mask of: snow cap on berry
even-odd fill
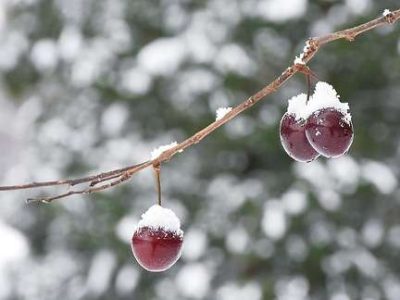
[[[308,116],[307,114],[306,116],[307,110],[307,95],[303,93],[293,97],[292,98],[288,100],[288,104],[287,113],[292,115],[294,116],[296,120],[304,119],[305,120]]]
[[[183,232],[180,228],[180,221],[179,219],[172,210],[163,207],[159,205],[152,205],[146,212],[142,214],[141,219],[138,224],[138,228],[147,227],[156,230],[162,229],[162,230],[175,233],[180,236],[182,236]]]
[[[153,160],[159,157],[163,152],[168,150],[178,145],[179,144],[175,141],[169,144],[160,146],[152,150],[151,155],[150,153],[151,159],[152,160]],[[181,152],[183,151],[178,151]]]
[[[351,115],[349,112],[349,107],[348,103],[343,103],[339,101],[340,96],[339,96],[334,88],[329,84],[325,82],[317,82],[314,93],[307,103],[307,95],[303,93],[293,97],[288,100],[288,106],[287,113],[293,115],[297,121],[301,119],[305,120],[311,115],[315,112],[321,109],[328,108],[332,108],[337,110],[344,115],[343,120],[349,124],[351,120]]]
[[[335,109],[340,112],[344,115],[344,121],[348,123],[351,121],[351,116],[349,112],[349,107],[348,103],[343,103],[339,101],[340,96],[339,96],[334,88],[329,84],[325,82],[317,82],[314,93],[311,97],[307,105],[307,112],[308,116],[314,113],[315,111],[326,108],[331,108]]]

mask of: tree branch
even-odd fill
[[[359,35],[363,33],[388,24],[393,24],[400,19],[400,9],[398,9],[358,26],[328,34],[320,37],[311,38],[307,41],[303,51],[285,71],[272,82],[240,104],[235,107],[223,117],[210,124],[182,142],[171,148],[161,153],[157,158],[138,164],[82,178],[40,182],[9,186],[0,186],[0,191],[16,190],[63,185],[75,186],[80,184],[87,183],[89,187],[79,190],[72,190],[66,193],[50,197],[45,197],[26,200],[29,202],[42,202],[49,203],[55,200],[78,194],[88,194],[105,190],[120,184],[132,178],[134,174],[150,166],[158,166],[165,162],[169,161],[173,156],[191,146],[198,143],[217,129],[257,103],[270,94],[276,91],[287,81],[294,75],[299,72],[308,75],[313,74],[306,65],[315,55],[323,45],[341,39],[352,41]],[[94,187],[102,182],[107,182],[102,185]]]

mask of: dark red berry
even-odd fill
[[[347,152],[353,141],[353,128],[351,120],[346,115],[334,108],[324,108],[314,112],[307,120],[306,125],[306,135],[308,140],[314,149],[324,156],[330,158],[338,157]]]
[[[132,251],[139,264],[148,271],[157,272],[165,271],[173,265],[180,258],[183,240],[182,234],[176,232],[166,231],[163,229],[154,229],[147,227],[137,228],[133,235],[131,244],[132,248]]]
[[[305,133],[305,121],[301,119],[297,120],[293,114],[285,113],[281,120],[280,125],[280,137],[281,143],[283,147],[289,156],[295,160],[302,162],[309,162],[313,160],[319,156],[318,152],[313,149],[307,139]]]

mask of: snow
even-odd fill
[[[182,39],[176,38],[158,38],[145,46],[141,49],[137,56],[138,66],[146,71],[152,75],[168,76],[176,72],[179,68],[186,58],[187,54],[187,50],[185,44]]]
[[[370,219],[363,225],[362,232],[362,237],[363,241],[368,247],[373,248],[378,246],[381,245],[384,235],[384,225],[381,220],[377,219]]]
[[[255,8],[255,12],[261,17],[269,21],[279,23],[283,23],[289,20],[299,18],[303,16],[307,12],[308,0],[294,0],[290,1],[274,0],[263,0],[258,2],[258,4]]]
[[[237,227],[230,231],[227,235],[225,240],[226,248],[231,252],[235,254],[240,254],[245,253],[247,249],[248,251],[249,240],[249,236],[246,230],[242,227]]]
[[[308,200],[305,193],[299,190],[295,189],[291,189],[284,194],[281,199],[285,210],[287,214],[293,215],[297,215],[303,213],[306,209],[308,204]]]
[[[340,97],[337,93],[335,89],[329,84],[325,82],[317,82],[314,93],[310,99],[307,105],[308,109],[307,114],[310,115],[314,112],[321,109],[326,108],[333,108],[341,112],[345,116],[344,120],[348,123],[351,121],[351,115],[348,113],[349,107],[348,103],[344,103],[340,102],[339,97]]]
[[[132,293],[135,289],[138,283],[140,278],[140,274],[138,270],[134,267],[128,264],[124,266],[118,271],[115,282],[115,288],[117,292],[120,296],[128,296],[132,294]]]
[[[176,284],[179,290],[182,295],[188,298],[195,299],[204,299],[209,292],[212,275],[210,271],[207,267],[202,264],[198,263],[194,263],[183,266],[176,277]]]
[[[0,267],[3,267],[6,263],[16,262],[25,258],[29,253],[29,246],[28,241],[26,237],[23,233],[11,226],[7,224],[0,220],[0,235],[2,239],[2,244],[8,246],[4,247],[1,247],[0,252]]]
[[[221,119],[228,113],[232,110],[232,107],[221,107],[216,110],[216,121],[220,120]]]
[[[391,15],[391,11],[389,9],[385,9],[383,13],[384,18],[385,17],[389,15],[390,13]]]
[[[152,76],[144,69],[138,67],[125,70],[121,77],[121,87],[124,91],[133,95],[143,95],[147,93],[151,87],[152,83]]]
[[[118,238],[122,241],[128,244],[130,244],[132,235],[132,230],[138,222],[138,221],[135,217],[128,215],[122,218],[117,224],[115,228],[115,233]]]
[[[361,15],[365,14],[369,12],[373,5],[372,1],[370,0],[345,0],[345,5],[347,9],[347,11],[351,12],[353,14],[357,15]]]
[[[60,57],[67,61],[71,61],[78,57],[82,49],[83,43],[83,38],[81,33],[78,28],[71,26],[66,26],[62,31],[58,40],[57,43],[58,50]]]
[[[285,277],[278,279],[275,285],[275,292],[278,296],[277,299],[294,300],[304,300],[309,299],[308,294],[310,288],[308,280],[305,277],[298,275],[290,277]]]
[[[22,260],[29,254],[29,247],[28,240],[23,233],[16,229],[4,223],[0,219],[0,234],[2,241],[3,247],[0,247],[0,277],[4,269],[5,272],[7,266]],[[0,284],[1,287],[1,281]]]
[[[180,220],[171,209],[164,208],[159,205],[152,205],[143,215],[142,213],[141,219],[138,224],[138,228],[148,227],[155,230],[162,229],[169,232],[173,232],[180,236],[183,236],[183,232],[180,228]]]
[[[262,228],[264,232],[270,239],[277,240],[281,239],[285,235],[287,228],[287,222],[284,209],[280,201],[274,200],[270,200],[265,204],[263,217],[261,223]]]
[[[304,93],[293,97],[288,101],[288,107],[287,112],[294,115],[297,120],[302,119],[306,119],[312,114],[316,111],[321,109],[328,108],[333,108],[339,111],[344,115],[343,120],[348,123],[351,121],[351,116],[349,112],[349,107],[348,103],[343,103],[339,101],[339,96],[334,88],[329,83],[319,81],[316,85],[314,93],[307,103],[307,97]]]
[[[304,115],[307,110],[307,95],[303,93],[293,97],[292,98],[288,100],[288,104],[287,113],[295,116],[296,120],[302,119],[306,119],[308,116]]]
[[[208,243],[207,235],[202,231],[198,229],[191,229],[185,233],[185,247],[183,248],[182,257],[186,260],[194,261],[195,260],[199,259],[206,251],[206,250]]]
[[[396,176],[392,170],[386,165],[382,163],[373,161],[368,161],[363,165],[361,173],[364,179],[365,180],[375,186],[378,191],[383,194],[390,194],[394,192],[397,187],[398,183]]]
[[[31,59],[35,67],[40,71],[53,70],[58,62],[58,56],[57,47],[54,41],[49,39],[44,39],[35,43],[32,49],[31,55]]]
[[[310,45],[309,41],[306,41],[306,45],[304,46],[303,51],[298,57],[297,55],[294,61],[294,64],[299,64],[303,65],[305,64],[304,57],[310,50]]]
[[[106,108],[102,114],[101,119],[101,130],[108,136],[116,136],[120,133],[129,117],[129,111],[127,107],[121,103],[115,103]]]
[[[221,47],[220,51],[216,55],[214,59],[214,63],[218,70],[225,74],[229,73],[233,73],[238,74],[244,76],[252,76],[257,68],[256,64],[253,60],[247,53],[243,47],[237,44],[228,44]]]
[[[262,288],[255,282],[251,281],[243,285],[239,285],[233,282],[230,282],[224,285],[217,290],[217,300],[238,300],[247,299],[258,300],[262,299]]]
[[[151,160],[153,160],[159,157],[163,152],[168,150],[178,145],[179,144],[175,141],[169,144],[160,146],[152,150],[151,155]]]
[[[304,56],[302,53],[299,58],[297,55],[294,61],[294,64],[299,64],[304,65],[305,63],[302,58]]]
[[[86,287],[88,293],[96,298],[106,292],[109,287],[111,283],[113,273],[117,262],[115,254],[108,250],[101,250],[93,257],[87,280]]]

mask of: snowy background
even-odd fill
[[[351,108],[355,130],[355,139],[349,154],[339,159],[321,159],[309,164],[294,163],[284,152],[279,142],[278,124],[289,98],[306,90],[304,77],[297,76],[281,90],[213,134],[201,143],[178,155],[163,167],[164,204],[180,217],[185,232],[183,257],[166,273],[152,274],[140,269],[130,251],[130,237],[141,214],[157,200],[151,169],[144,171],[127,184],[99,194],[73,197],[48,205],[25,205],[25,198],[65,188],[16,192],[1,192],[0,200],[0,299],[54,300],[101,299],[253,299],[303,300],[310,299],[349,300],[400,299],[400,190],[398,184],[400,168],[400,25],[380,29],[361,37],[351,44],[341,41],[325,46],[314,59],[311,66],[320,79],[331,83]],[[306,38],[361,23],[382,13],[385,8],[398,9],[399,1],[347,0],[130,0],[0,0],[0,183],[9,184],[85,175],[147,160],[153,147],[183,139],[213,121],[218,106],[235,106],[283,71],[303,47]]]

